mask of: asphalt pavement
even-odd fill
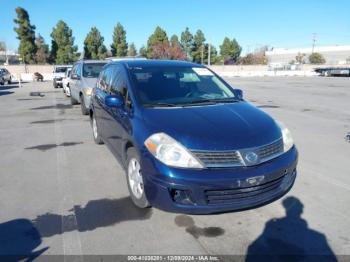
[[[262,253],[310,255],[350,255],[350,143],[344,138],[350,130],[350,78],[292,77],[262,77],[258,78],[227,78],[232,85],[243,90],[246,99],[286,124],[291,130],[300,154],[297,180],[292,190],[284,197],[268,205],[256,209],[222,214],[197,216],[169,213],[153,208],[142,210],[135,207],[129,199],[124,172],[105,145],[96,145],[93,141],[89,118],[81,115],[80,105],[71,106],[61,89],[53,89],[52,82],[15,84],[0,86],[0,254],[21,254],[25,256],[63,255],[154,254],[188,254],[239,255],[243,260],[245,255]]]

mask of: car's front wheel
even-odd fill
[[[94,115],[92,115],[91,122],[93,134],[93,137],[96,144],[102,144],[104,143],[99,133],[99,131],[97,123]]]
[[[129,148],[127,151],[127,171],[126,169],[127,177],[127,181],[129,193],[132,200],[135,205],[141,208],[145,208],[150,206],[150,205],[146,197],[144,186],[143,177],[142,171],[140,163],[140,158],[137,152],[134,148]]]
[[[8,84],[11,84],[12,82],[12,78],[10,77],[8,81]]]

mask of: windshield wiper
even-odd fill
[[[241,101],[236,98],[224,98],[222,99],[204,99],[191,101],[184,103],[185,105],[200,104],[208,104],[225,103],[230,103],[237,102]]]
[[[147,103],[143,105],[146,107],[177,107],[180,105],[169,103],[159,102],[157,103]]]

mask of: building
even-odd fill
[[[18,58],[20,58],[19,54],[13,51],[8,50],[6,51],[0,51],[0,64],[18,64],[20,59]]]
[[[320,53],[326,59],[326,64],[331,65],[340,65],[350,63],[350,45],[340,45],[338,46],[329,46],[315,47],[313,51],[311,47],[309,48],[274,48],[270,51],[266,51],[265,55],[266,55],[268,59],[268,63],[271,65],[286,65],[296,61],[296,56],[299,54],[305,54],[305,63],[309,63],[308,59],[309,55],[313,52]]]

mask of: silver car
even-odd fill
[[[0,68],[0,84],[3,85],[4,85],[6,81],[9,84],[11,84],[12,78],[11,74],[8,70],[4,68]]]
[[[99,60],[80,60],[74,64],[71,72],[70,85],[70,90],[71,104],[74,105],[80,103],[81,105],[82,114],[85,115],[89,114],[90,102],[91,95],[92,89],[96,84],[99,74],[102,69],[107,62]]]

